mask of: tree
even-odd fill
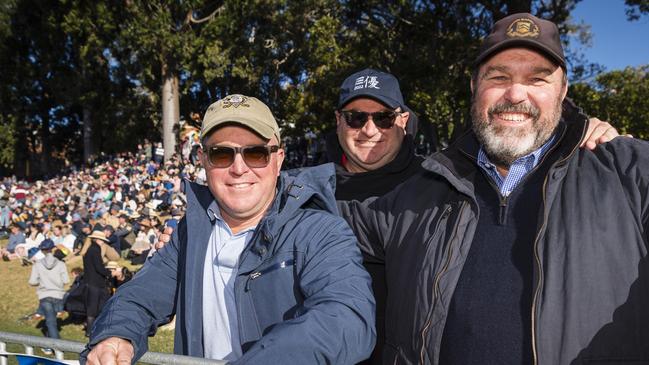
[[[578,0],[483,0],[479,1],[417,0],[380,1],[376,0],[225,0],[219,1],[113,0],[89,1],[77,0],[7,0],[0,5],[0,61],[4,72],[0,74],[1,124],[14,123],[10,129],[17,142],[13,148],[17,170],[27,171],[21,164],[37,157],[68,156],[69,162],[84,161],[96,152],[111,153],[135,148],[135,142],[146,138],[163,141],[167,158],[175,149],[174,128],[181,116],[204,111],[209,104],[233,92],[258,96],[271,107],[285,135],[303,135],[305,131],[322,132],[333,128],[339,85],[348,74],[370,66],[398,76],[407,104],[415,110],[422,125],[435,126],[441,141],[447,143],[469,126],[470,74],[481,41],[495,21],[512,12],[527,11],[558,22],[570,64],[579,81],[598,71],[596,65],[588,65],[569,45],[588,41],[588,27],[572,23],[569,15]],[[57,164],[40,162],[40,166],[51,168]]]
[[[637,20],[643,15],[649,14],[649,0],[625,0],[626,8],[626,14],[629,21]]]
[[[150,1],[130,0],[125,2],[124,20],[121,25],[120,39],[124,48],[130,51],[127,59],[120,60],[128,65],[131,72],[141,83],[141,88],[153,99],[161,102],[162,135],[166,161],[175,151],[175,137],[174,128],[180,120],[180,103],[181,77],[184,72],[191,74],[191,70],[183,70],[184,66],[192,62],[188,59],[194,54],[193,48],[197,41],[196,33],[203,23],[212,19],[219,11],[219,7],[208,1],[195,1],[172,2],[161,0]]]
[[[629,67],[620,71],[614,71],[598,75],[593,84],[583,83],[572,85],[569,94],[580,107],[589,115],[596,115],[601,119],[612,121],[621,133],[629,133],[639,138],[649,139],[649,64],[636,68]]]

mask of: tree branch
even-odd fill
[[[189,23],[198,24],[208,21],[212,19],[219,13],[223,10],[224,6],[225,5],[221,5],[220,7],[216,9],[209,15],[205,17],[198,19],[194,18],[194,11],[190,10],[187,15],[186,21]]]

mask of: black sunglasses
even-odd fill
[[[233,164],[236,154],[241,154],[246,165],[251,168],[261,168],[265,167],[270,163],[270,154],[279,151],[279,145],[266,146],[268,145],[252,145],[250,146],[237,147],[221,146],[212,146],[207,148],[207,152],[208,160],[211,166],[217,168],[228,168]]]
[[[341,110],[339,112],[344,120],[350,128],[357,129],[362,128],[367,122],[370,115],[374,123],[378,128],[384,129],[388,129],[393,126],[397,116],[401,114],[400,112],[392,111],[380,111],[371,113],[359,111],[347,110]]]

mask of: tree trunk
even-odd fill
[[[84,102],[83,109],[83,147],[83,161],[84,165],[89,165],[93,157],[93,151],[92,134],[93,128],[92,115],[90,107]]]
[[[170,67],[168,63],[164,63],[162,69],[162,76],[163,80],[162,91],[162,115],[163,137],[164,161],[168,161],[175,152],[176,138],[174,131],[174,127],[179,121],[179,81],[176,71]]]
[[[38,175],[44,175],[49,173],[51,168],[52,167],[50,163],[52,159],[51,152],[49,123],[50,125],[49,109],[45,109],[47,110],[42,114],[41,137],[41,153],[39,161],[40,165],[38,169]]]
[[[14,173],[18,178],[23,179],[28,176],[28,168],[29,164],[28,159],[29,154],[28,152],[28,141],[26,127],[26,117],[21,113],[20,116],[15,119],[14,124],[15,136],[16,136],[14,144]]]

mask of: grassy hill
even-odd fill
[[[32,266],[22,266],[19,260],[7,262],[0,261],[0,331],[18,333],[39,336],[44,336],[38,326],[44,326],[44,322],[20,319],[35,312],[38,306],[38,300],[35,287],[29,286],[28,281]],[[173,330],[160,329],[156,336],[149,339],[149,351],[173,353]],[[80,342],[86,342],[82,324],[66,323],[65,319],[58,322],[62,324],[60,334],[62,339]],[[68,271],[74,267],[82,267],[81,257],[77,257],[67,263]],[[7,351],[24,352],[24,349],[20,346],[8,344]],[[66,354],[66,359],[74,357]],[[124,266],[130,266],[123,261]],[[4,240],[0,245],[5,246]],[[36,354],[41,355],[37,350]]]

